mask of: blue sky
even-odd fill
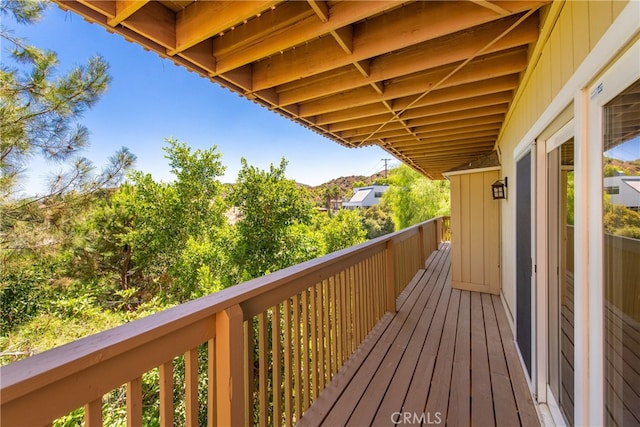
[[[3,24],[13,29],[15,36],[26,38],[32,45],[52,50],[58,54],[60,74],[74,65],[83,63],[96,54],[103,56],[110,66],[111,86],[95,107],[83,115],[82,122],[90,131],[90,145],[82,154],[100,167],[119,147],[126,146],[137,156],[136,169],[151,173],[156,180],[171,180],[169,169],[162,147],[166,137],[174,137],[194,148],[206,148],[216,145],[223,156],[222,161],[227,168],[222,182],[235,182],[242,156],[252,165],[265,169],[272,163],[278,164],[283,156],[288,160],[287,176],[301,183],[317,185],[337,177],[351,175],[370,175],[385,168],[382,159],[393,157],[378,147],[348,149],[247,100],[136,45],[125,41],[121,36],[108,33],[103,27],[88,23],[78,16],[51,5],[37,25],[18,26],[5,17]],[[60,166],[44,164],[42,160],[33,159],[22,182],[23,191],[28,194],[43,191],[42,183],[48,172]],[[10,46],[3,42],[3,58]],[[389,165],[400,164],[395,158]]]

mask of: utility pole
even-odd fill
[[[387,169],[388,163],[388,162],[392,160],[393,159],[388,158],[384,158],[381,160],[385,162],[385,171],[384,176],[385,180],[387,177],[387,173],[388,167]]]

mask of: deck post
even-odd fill
[[[435,236],[436,240],[435,245],[436,250],[440,249],[440,244],[442,243],[443,231],[443,223],[444,221],[442,217],[441,217],[436,220],[436,231]]]
[[[387,304],[387,311],[394,313],[396,312],[395,269],[395,257],[394,244],[393,239],[389,239],[386,244],[386,282]]]
[[[244,334],[243,325],[244,321],[242,309],[238,304],[216,314],[216,348],[215,352],[216,366],[217,425],[225,425],[232,426],[245,424],[244,363]]]

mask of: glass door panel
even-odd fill
[[[640,425],[640,80],[635,82],[603,107],[603,217],[604,221],[603,252],[604,289],[603,302],[604,332],[604,378],[605,422],[609,425]]]
[[[574,248],[574,141],[573,137],[548,153],[548,246],[548,326],[549,330],[548,355],[549,363],[548,382],[567,424],[573,425],[574,387]]]

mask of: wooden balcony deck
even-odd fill
[[[540,425],[516,350],[512,334],[502,305],[498,296],[451,289],[449,245],[444,243],[426,262],[426,269],[421,270],[398,298],[398,313],[385,315],[300,420],[300,426],[333,425],[447,424],[454,426],[474,425],[525,426]]]

